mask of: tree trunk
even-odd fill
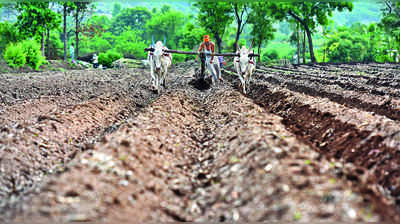
[[[327,27],[323,26],[323,30],[324,44],[323,57],[323,61],[325,64],[326,58],[326,47],[327,49],[326,42],[326,31],[327,33],[326,28]]]
[[[308,38],[309,46],[310,56],[312,63],[316,63],[316,60],[313,49],[312,37],[311,32],[308,26],[303,19],[302,19],[294,13],[292,11],[288,11],[289,15],[299,22],[303,26],[304,30],[306,33]]]
[[[67,28],[66,30],[67,23],[66,25],[67,17],[67,4],[65,1],[63,7],[63,22],[64,24],[63,29],[64,45],[64,61],[67,61],[67,34],[66,32]]]
[[[45,38],[45,31],[42,32],[41,45],[41,51],[43,58],[45,55],[45,48],[44,50],[45,40],[44,42]]]
[[[261,43],[259,43],[258,46],[258,50],[257,51],[259,55],[258,57],[258,61],[261,61],[261,54],[260,53]]]
[[[222,40],[218,33],[215,33],[214,35],[216,39],[217,49],[218,47],[218,53],[221,53],[222,49],[222,45],[221,47],[222,43]]]
[[[302,48],[303,52],[302,51],[303,55],[303,64],[307,63],[306,62],[306,53],[305,55],[306,49],[306,42],[305,44],[306,40],[306,35],[304,30],[303,32],[303,40],[302,38],[303,42],[303,50]]]
[[[311,61],[312,63],[316,63],[317,62],[314,54],[313,48],[312,37],[311,32],[308,26],[305,26],[305,30],[307,34],[308,41],[310,54]]]
[[[76,60],[79,56],[79,23],[78,16],[79,12],[78,8],[76,9],[75,18],[76,25],[75,30],[75,56]]]
[[[299,25],[297,22],[297,31],[296,29],[297,35],[297,64],[300,64],[300,32]]]
[[[47,57],[49,60],[51,55],[50,42],[50,29],[47,29],[47,44],[46,42],[47,46]]]
[[[238,41],[240,37],[240,33],[241,21],[238,21],[237,24],[237,30],[235,38],[235,41],[233,47],[233,52],[235,53],[238,49],[237,50],[238,42]]]

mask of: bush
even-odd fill
[[[390,56],[389,58],[389,55],[379,55],[375,57],[375,61],[382,63],[391,62],[393,62],[393,60]]]
[[[63,58],[63,43],[60,38],[60,33],[56,32],[51,32],[50,37],[50,49],[47,50],[50,50],[50,58],[53,59],[58,59]]]
[[[17,30],[13,24],[7,21],[0,23],[0,52],[2,52],[5,50],[9,43],[14,42],[14,43],[18,41],[20,38],[20,36]]]
[[[103,64],[101,65],[105,66],[109,68],[112,67],[112,63],[117,60],[121,58],[122,58],[122,54],[112,50],[110,50],[105,53],[100,53],[98,57],[99,64]]]
[[[292,59],[293,57],[296,53],[296,48],[292,47],[289,43],[271,42],[273,43],[268,44],[268,46],[261,51],[262,58],[261,60],[265,62],[278,59]]]
[[[261,56],[261,60],[264,62],[268,62],[278,59],[279,56],[277,51],[275,49],[273,50],[263,52]]]
[[[40,67],[40,65],[44,63],[45,62],[45,58],[41,55],[41,51],[40,46],[36,41],[32,40],[26,40],[21,43],[26,57],[26,64],[32,68],[36,70]]]
[[[173,58],[172,62],[174,63],[179,62],[184,62],[189,60],[193,60],[197,57],[194,55],[190,55],[178,54],[174,54],[172,60]],[[192,51],[189,49],[182,49],[185,51]]]
[[[26,57],[21,43],[16,44],[12,44],[12,43],[8,45],[5,51],[4,58],[7,62],[9,66],[14,67],[12,68],[20,67],[24,66],[26,62]]]
[[[141,32],[137,31],[127,30],[123,32],[122,31],[121,35],[116,37],[115,40],[115,49],[116,51],[121,53],[125,56],[132,56],[135,58],[141,59],[145,59],[147,56],[147,52],[144,51],[144,48],[148,47],[141,38]]]
[[[111,41],[115,38],[111,33],[107,32],[108,33],[105,33],[101,36],[95,36],[92,38],[82,36],[79,45],[80,55],[84,55],[91,54],[95,52],[105,52],[112,49],[113,41]],[[75,42],[75,38],[71,38],[70,43]]]

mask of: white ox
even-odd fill
[[[152,79],[153,83],[153,87],[156,91],[160,91],[160,85],[164,85],[163,86],[165,89],[166,87],[165,79],[167,78],[167,72],[172,63],[172,54],[166,52],[164,51],[169,49],[168,48],[164,46],[162,42],[158,41],[155,45],[155,49],[153,52],[149,52],[148,56],[148,60],[150,65],[150,72]]]
[[[253,42],[247,50],[245,45],[240,48],[237,45],[237,49],[239,49],[236,53],[240,55],[239,57],[234,57],[234,66],[236,69],[238,75],[241,82],[242,90],[245,95],[247,91],[246,86],[247,85],[248,85],[252,75],[255,72],[256,68],[256,61],[254,56],[248,56],[253,53],[252,48]]]

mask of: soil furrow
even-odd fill
[[[367,198],[363,198],[349,190],[350,184],[347,180],[338,178],[335,172],[337,164],[333,166],[316,152],[298,141],[294,135],[284,129],[280,118],[270,114],[239,93],[224,85],[205,91],[200,91],[190,88],[179,89],[186,79],[177,79],[181,84],[173,84],[177,89],[171,89],[137,116],[128,121],[120,129],[106,137],[92,149],[81,154],[71,165],[68,171],[57,176],[47,183],[40,194],[29,202],[31,206],[17,215],[13,222],[22,222],[26,220],[37,220],[41,222],[84,221],[97,221],[127,223],[140,223],[144,221],[214,221],[319,220],[343,221],[360,220],[380,220],[384,218],[374,213],[374,202]]]
[[[337,85],[344,89],[349,90],[353,90],[363,92],[367,92],[371,94],[382,96],[389,95],[395,97],[399,97],[400,95],[399,91],[394,88],[400,88],[400,84],[395,81],[390,81],[384,82],[377,80],[372,79],[363,81],[360,77],[350,79],[342,76],[334,75],[334,76],[322,73],[316,73],[319,75],[313,75],[309,73],[298,73],[277,72],[276,70],[266,69],[257,69],[257,73],[262,73],[268,75],[272,74],[285,79],[300,81],[310,81],[314,83],[326,85]],[[391,87],[389,88],[383,88],[385,87]]]
[[[180,221],[297,221],[321,221],[336,222],[377,221],[400,222],[400,178],[398,151],[400,147],[400,122],[385,116],[396,116],[393,112],[375,112],[365,104],[385,105],[378,96],[365,97],[358,89],[341,93],[337,91],[339,84],[330,85],[326,74],[302,79],[297,72],[306,73],[314,67],[306,65],[288,69],[297,74],[292,78],[273,72],[267,76],[256,74],[250,85],[250,92],[247,97],[230,86],[239,84],[236,76],[225,76],[227,82],[217,84],[210,89],[200,90],[193,88],[191,81],[198,63],[189,62],[171,67],[166,88],[158,97],[149,90],[148,71],[137,69],[134,74],[144,74],[132,80],[133,75],[119,71],[106,71],[95,74],[96,78],[88,77],[66,76],[64,84],[50,84],[58,80],[63,83],[62,75],[47,74],[42,78],[34,77],[35,82],[45,82],[42,88],[15,77],[20,86],[32,87],[32,93],[16,86],[6,94],[8,100],[3,100],[1,120],[9,126],[1,130],[0,147],[0,168],[7,168],[3,176],[6,184],[0,185],[10,200],[19,201],[3,209],[0,220],[15,223],[34,222],[41,223],[84,222],[129,223]],[[31,104],[34,117],[22,113],[10,119],[5,116],[12,111],[22,110],[31,101],[39,104]],[[38,185],[29,197],[16,198],[12,195],[25,194],[20,186],[31,186],[27,178]],[[364,71],[364,67],[343,66],[349,71]],[[58,167],[63,169],[44,178],[43,174]],[[78,144],[96,137],[97,141],[82,147]],[[45,95],[54,98],[57,102],[35,99]],[[392,67],[385,65],[384,77],[390,76]],[[327,81],[321,85],[316,84],[319,79]],[[20,98],[27,104],[17,105]],[[360,105],[354,102],[358,95]],[[56,164],[61,158],[64,164]],[[109,89],[99,90],[107,85]],[[11,84],[7,80],[0,83]],[[11,170],[19,170],[14,175]]]
[[[367,190],[363,189],[359,191],[366,191],[372,194],[371,197],[381,201],[377,202],[383,208],[382,213],[387,212],[394,215],[394,220],[399,220],[397,202],[397,190],[400,186],[395,179],[397,168],[400,164],[398,157],[399,139],[391,148],[384,143],[386,135],[374,133],[376,130],[372,131],[360,130],[361,122],[357,122],[360,126],[338,119],[338,115],[334,112],[322,111],[323,106],[317,109],[313,103],[317,103],[318,99],[312,101],[306,102],[289,91],[273,89],[273,86],[265,84],[253,84],[249,94],[258,104],[262,105],[270,111],[284,118],[283,123],[294,133],[310,145],[314,146],[318,151],[331,157],[349,163],[356,165],[355,171],[348,172],[351,174],[349,178],[353,180],[356,185],[364,186]],[[391,132],[382,131],[388,135],[398,135],[395,130],[399,127],[394,127]],[[385,199],[387,192],[391,195]],[[347,116],[348,121],[352,120]],[[321,104],[326,106],[326,102]]]
[[[395,99],[385,97],[373,96],[369,94],[364,94],[359,92],[351,91],[345,91],[340,88],[333,86],[323,85],[315,83],[300,82],[300,83],[278,77],[275,75],[271,75],[265,76],[256,74],[258,75],[254,75],[256,79],[260,80],[264,80],[269,82],[275,85],[282,85],[291,90],[294,91],[312,96],[319,97],[325,97],[329,99],[334,102],[344,105],[351,108],[356,108],[362,110],[373,112],[377,114],[383,115],[394,120],[400,120],[400,102]]]
[[[133,115],[156,97],[146,86],[141,86],[142,79],[138,79],[135,83],[127,82],[119,88],[114,85],[115,91],[111,91],[107,94],[78,103],[79,98],[74,95],[73,99],[62,97],[57,97],[50,100],[31,100],[27,104],[6,106],[0,116],[3,126],[0,132],[0,167],[1,171],[0,180],[0,210],[6,214],[9,210],[13,214],[16,207],[20,206],[23,198],[36,192],[47,175],[65,171],[65,166],[80,152],[88,149],[105,134],[114,130],[129,117]],[[102,90],[98,92],[87,87],[88,94],[101,94]],[[85,85],[90,86],[92,80],[88,78]],[[128,88],[139,87],[135,90],[127,93]],[[52,88],[49,83],[47,88]],[[108,74],[103,74],[105,78]]]
[[[271,69],[267,67],[263,67],[256,70],[260,73],[277,76],[275,78],[281,77],[282,79],[286,79],[300,81],[311,81],[316,84],[333,85],[337,85],[344,89],[349,90],[354,90],[362,92],[367,92],[371,94],[382,96],[389,95],[389,96],[398,97],[400,96],[399,87],[400,89],[400,82],[394,80],[382,81],[375,77],[370,77],[366,80],[363,80],[362,76],[358,75],[354,75],[354,77],[347,77],[343,74],[328,74],[324,72],[312,71],[313,70],[307,71],[280,71],[276,69]]]

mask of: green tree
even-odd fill
[[[146,22],[151,19],[151,14],[149,10],[145,7],[143,7],[137,6],[139,7],[129,8],[123,9],[113,20],[111,25],[113,34],[118,35],[121,33],[128,27],[132,28],[132,29],[144,31],[146,27]]]
[[[333,62],[360,62],[364,61],[367,54],[368,48],[368,37],[365,32],[365,25],[355,24],[351,27],[340,27],[337,32],[328,39],[327,46],[328,50],[327,54],[330,61]]]
[[[128,29],[115,38],[115,48],[116,52],[122,53],[124,57],[130,58],[132,57],[137,58],[144,59],[147,54],[147,53],[142,50],[147,47],[147,46],[141,38],[142,33],[140,32],[142,31]]]
[[[254,40],[254,45],[258,47],[258,52],[260,55],[260,49],[262,44],[268,41],[273,39],[273,33],[277,30],[272,27],[273,22],[271,18],[269,17],[270,13],[269,8],[266,4],[259,2],[253,2],[255,3],[251,3],[252,13],[250,14],[248,23],[252,25],[251,35],[253,36]]]
[[[18,20],[16,26],[21,34],[27,37],[35,37],[41,40],[41,46],[42,56],[44,56],[44,43],[46,31],[48,29],[53,29],[58,28],[61,22],[60,15],[55,12],[49,8],[49,2],[18,2],[16,5],[16,10],[20,13],[17,18]]]
[[[154,37],[154,40],[163,40],[165,36],[167,42],[166,45],[170,48],[176,48],[179,42],[182,37],[183,28],[185,23],[186,16],[181,12],[173,10],[168,10],[163,13],[159,13],[155,15],[148,21],[146,25],[149,35]]]
[[[120,13],[121,9],[121,5],[119,3],[115,3],[113,6],[112,17],[115,17]]]
[[[58,31],[56,32],[54,32],[50,33],[48,44],[48,58],[53,59],[57,59],[62,58],[63,54],[63,47],[62,36],[63,34]]]
[[[249,7],[249,3],[239,1],[235,2],[232,2],[231,5],[233,13],[236,23],[236,30],[235,41],[233,47],[235,53],[237,49],[236,49],[240,36],[242,33],[246,24],[247,24],[249,17],[249,11],[248,13]]]
[[[0,23],[0,55],[2,55],[3,49],[4,51],[6,47],[10,42],[13,43],[14,43],[20,40],[21,38],[21,37],[18,32],[18,31],[15,26],[11,23],[7,21]]]
[[[90,36],[81,36],[81,51],[82,55],[86,55],[88,54],[105,52],[112,49],[116,38],[111,32],[106,32],[101,35],[96,35],[92,37]]]
[[[109,30],[111,26],[111,21],[107,16],[103,15],[93,15],[93,16],[89,18],[89,19],[83,26],[83,34],[84,32],[86,36],[92,36],[92,37],[97,35],[98,36],[105,32]]]
[[[232,11],[232,8],[230,4],[225,2],[198,2],[193,5],[199,9],[198,18],[201,26],[205,28],[206,31],[212,33],[214,38],[216,39],[216,43],[218,48],[218,52],[222,52],[222,39],[226,30],[227,25],[231,23],[233,19],[231,15]]]
[[[276,19],[285,19],[292,18],[299,22],[305,31],[307,35],[308,43],[309,47],[309,51],[312,63],[316,63],[313,46],[312,35],[318,25],[326,25],[328,22],[328,15],[330,18],[335,10],[342,11],[346,9],[352,11],[354,5],[350,2],[288,2],[284,3],[279,3],[271,4],[271,10],[275,11],[274,15]]]
[[[67,38],[68,40],[67,33],[67,17],[74,9],[74,3],[72,2],[64,2],[62,3],[63,9],[63,36],[64,54],[64,61],[67,61]]]
[[[82,30],[81,29],[81,24],[85,17],[90,13],[90,9],[94,9],[94,5],[91,5],[91,2],[87,2],[81,1],[83,2],[74,2],[73,5],[74,10],[75,28],[75,54],[77,59],[79,56],[79,34]]]
[[[193,23],[188,23],[186,25],[182,35],[183,38],[180,41],[179,46],[185,49],[196,50],[198,49],[198,46],[206,32],[204,29],[205,28],[195,26]]]
[[[387,33],[388,37],[387,36],[388,48],[392,49],[397,42],[397,46],[399,49],[400,37],[400,2],[395,1],[391,0],[387,0],[386,2],[385,0],[385,7],[383,10],[383,16],[379,24],[380,27]]]

